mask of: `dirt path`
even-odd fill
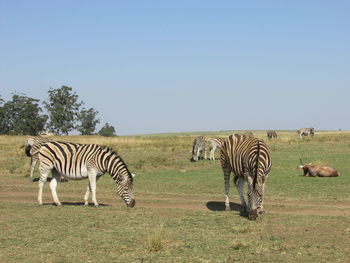
[[[275,214],[309,215],[324,216],[350,216],[350,202],[317,202],[291,201],[265,200],[265,207],[268,213]],[[166,209],[174,209],[212,211],[225,211],[225,205],[223,200],[210,200],[198,199],[198,197],[178,196],[169,196],[150,194],[145,194],[142,199],[137,199],[137,207],[163,210]],[[37,192],[10,191],[0,190],[0,201],[27,203],[37,204]],[[62,202],[75,200],[75,203],[66,202],[66,204],[82,205],[82,194],[72,193],[62,193],[60,196]],[[102,194],[98,196],[100,204],[115,206],[119,206],[124,203],[120,199]],[[231,203],[231,210],[232,210],[238,213],[242,207],[235,201]],[[48,204],[52,203],[51,193],[45,193],[44,200]]]

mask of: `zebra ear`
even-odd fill
[[[136,175],[136,173],[131,173],[133,179]]]

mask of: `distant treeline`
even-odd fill
[[[97,116],[99,112],[91,108],[87,109],[83,107],[85,103],[79,100],[78,95],[73,91],[71,87],[66,86],[56,89],[50,88],[48,91],[48,96],[47,100],[42,102],[42,104],[46,110],[46,115],[39,104],[40,100],[26,96],[25,94],[12,94],[12,100],[5,101],[0,94],[0,134],[17,135],[35,135],[49,133],[57,135],[68,135],[71,131],[75,130],[79,131],[81,135],[90,135],[95,134],[96,126],[101,121]],[[107,123],[96,133],[103,136],[115,136],[115,128]]]

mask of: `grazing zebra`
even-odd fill
[[[246,136],[251,137],[255,137],[253,132],[251,131],[247,131],[243,134]]]
[[[210,145],[209,147],[210,151],[210,155],[209,159],[214,161],[215,159],[215,152],[217,148],[217,147],[221,148],[223,141],[224,143],[225,138],[219,137],[215,137],[210,140]]]
[[[309,136],[313,137],[314,135],[314,128],[312,127],[310,128],[302,128],[298,130],[297,131],[297,132],[301,139],[302,137],[303,136]]]
[[[45,143],[51,141],[51,140],[45,137],[39,136],[29,136],[26,141],[25,144],[25,152],[28,157],[30,157],[30,167],[31,165],[30,172],[30,176],[32,179],[36,163],[38,160],[38,154],[31,155],[31,150],[33,149],[32,153],[33,152],[37,152],[41,146],[42,143]]]
[[[271,158],[270,153],[265,143],[257,138],[253,138],[242,135],[236,134],[228,137],[224,142],[221,149],[221,163],[224,174],[226,201],[226,210],[230,210],[229,193],[229,183],[231,171],[234,175],[234,182],[237,186],[241,202],[244,209],[249,213],[248,218],[251,220],[255,220],[259,213],[264,213],[263,206],[264,188],[266,179],[271,168]],[[248,184],[248,207],[244,198],[243,191],[245,180]]]
[[[117,192],[125,202],[127,206],[132,207],[135,205],[135,201],[133,191],[133,174],[131,174],[122,158],[115,152],[106,147],[93,144],[78,144],[63,142],[50,141],[41,145],[37,153],[39,154],[40,166],[39,168],[41,176],[39,180],[39,190],[38,199],[39,205],[42,205],[42,195],[44,184],[51,170],[53,177],[50,183],[50,187],[55,204],[61,207],[61,203],[58,198],[56,191],[57,184],[61,175],[68,179],[77,180],[89,178],[86,194],[84,195],[85,206],[87,206],[90,192],[92,192],[92,200],[95,206],[99,206],[96,197],[96,182],[104,173],[109,173],[116,183],[117,187]]]
[[[276,131],[272,130],[268,130],[270,131],[267,131],[267,136],[269,140],[273,138],[277,138],[277,134]]]
[[[191,161],[195,162],[199,160],[203,159],[203,151],[204,153],[204,159],[206,159],[206,138],[203,136],[199,136],[193,141],[192,152],[192,156]]]

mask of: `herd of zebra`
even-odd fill
[[[40,162],[39,168],[40,174],[39,184],[38,203],[42,206],[42,199],[43,187],[51,171],[52,177],[49,185],[54,202],[58,207],[62,205],[58,198],[56,190],[58,182],[66,179],[75,180],[88,179],[87,189],[84,198],[84,205],[87,206],[90,194],[92,194],[92,200],[95,206],[99,205],[96,198],[96,183],[103,174],[108,173],[116,183],[118,194],[125,202],[128,207],[135,207],[135,201],[133,190],[133,179],[135,175],[130,172],[126,164],[118,153],[107,147],[94,144],[84,144],[56,141],[40,136],[30,136],[26,142],[26,155],[31,158],[30,176],[33,177],[33,173],[36,163]],[[215,160],[215,152],[218,147],[221,151],[221,164],[224,175],[226,202],[225,202],[226,210],[230,210],[229,190],[230,173],[234,175],[233,181],[237,187],[242,206],[247,213],[249,219],[255,220],[259,214],[264,213],[263,205],[264,189],[265,183],[272,164],[271,155],[265,143],[254,136],[250,131],[245,134],[235,134],[225,138],[218,137],[210,139],[210,160]],[[199,136],[193,141],[191,162],[206,158],[206,137]],[[308,128],[312,130],[302,129],[297,131],[300,136],[314,135],[313,128]],[[243,190],[246,181],[248,185],[248,205],[245,200]],[[278,137],[275,131],[268,131],[266,136],[270,139]]]

